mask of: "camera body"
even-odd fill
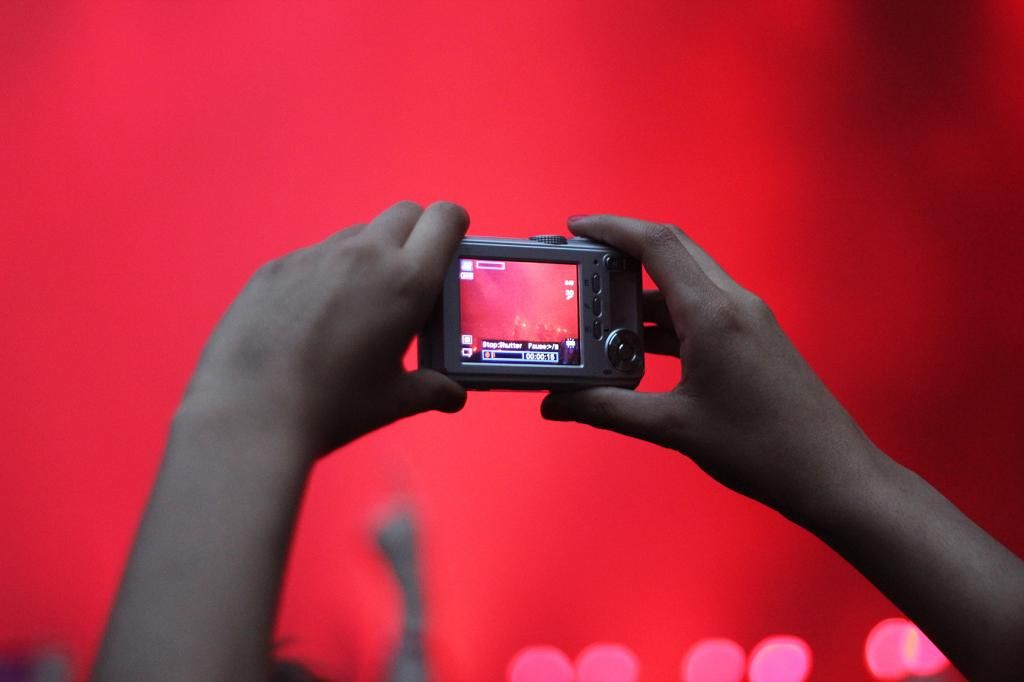
[[[569,390],[593,386],[636,387],[644,374],[641,263],[606,245],[586,238],[544,235],[523,239],[464,237],[446,272],[442,293],[418,339],[419,366],[443,372],[468,389]]]

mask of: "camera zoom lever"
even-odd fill
[[[568,243],[567,238],[561,235],[536,235],[529,237],[529,240],[551,245],[564,245]]]

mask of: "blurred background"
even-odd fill
[[[88,670],[161,455],[168,424],[204,342],[226,307],[260,263],[374,215],[397,199],[458,201],[470,210],[473,234],[516,236],[563,231],[568,214],[608,212],[679,223],[744,285],[764,296],[809,362],[883,450],[924,476],[1017,555],[1024,553],[1024,418],[1024,305],[1020,279],[1024,245],[1024,7],[1021,3],[639,2],[525,0],[520,2],[170,3],[6,2],[0,5],[0,442],[0,659],[9,670],[58,653],[80,679]],[[280,652],[331,679],[380,680],[400,625],[400,594],[373,541],[373,529],[399,499],[416,508],[434,679],[503,680],[523,647],[552,646],[572,660],[592,643],[613,643],[632,652],[642,680],[682,680],[687,652],[706,638],[725,638],[747,653],[773,634],[797,637],[813,655],[812,680],[870,680],[864,641],[877,623],[901,614],[864,579],[818,540],[775,514],[715,484],[680,454],[580,426],[540,420],[540,394],[473,394],[463,413],[410,419],[362,439],[318,464],[300,518],[279,615]],[[641,390],[666,389],[678,380],[678,363],[655,357]]]

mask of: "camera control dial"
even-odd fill
[[[641,349],[639,336],[633,331],[626,329],[617,329],[609,335],[606,344],[606,352],[613,367],[620,371],[627,372],[636,369],[641,361]]]

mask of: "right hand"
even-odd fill
[[[829,496],[870,467],[877,450],[791,344],[764,301],[740,286],[682,231],[673,226],[620,217],[595,215],[569,219],[571,232],[609,244],[641,260],[660,291],[645,292],[644,318],[655,325],[644,328],[646,351],[680,357],[683,369],[679,384],[666,393],[644,393],[607,386],[546,396],[541,414],[551,420],[574,421],[636,437],[685,453],[710,475],[733,490],[771,506],[791,518],[801,516],[810,506],[828,502]]]
[[[208,342],[186,398],[185,414],[215,415],[219,427],[231,426],[292,439],[307,462],[383,425],[427,410],[458,411],[466,400],[465,390],[451,379],[433,370],[405,371],[401,359],[441,291],[444,273],[470,221],[462,206],[439,201],[424,209],[412,202],[399,202],[378,215],[370,224],[341,230],[322,242],[271,261],[256,273],[229,309]]]

